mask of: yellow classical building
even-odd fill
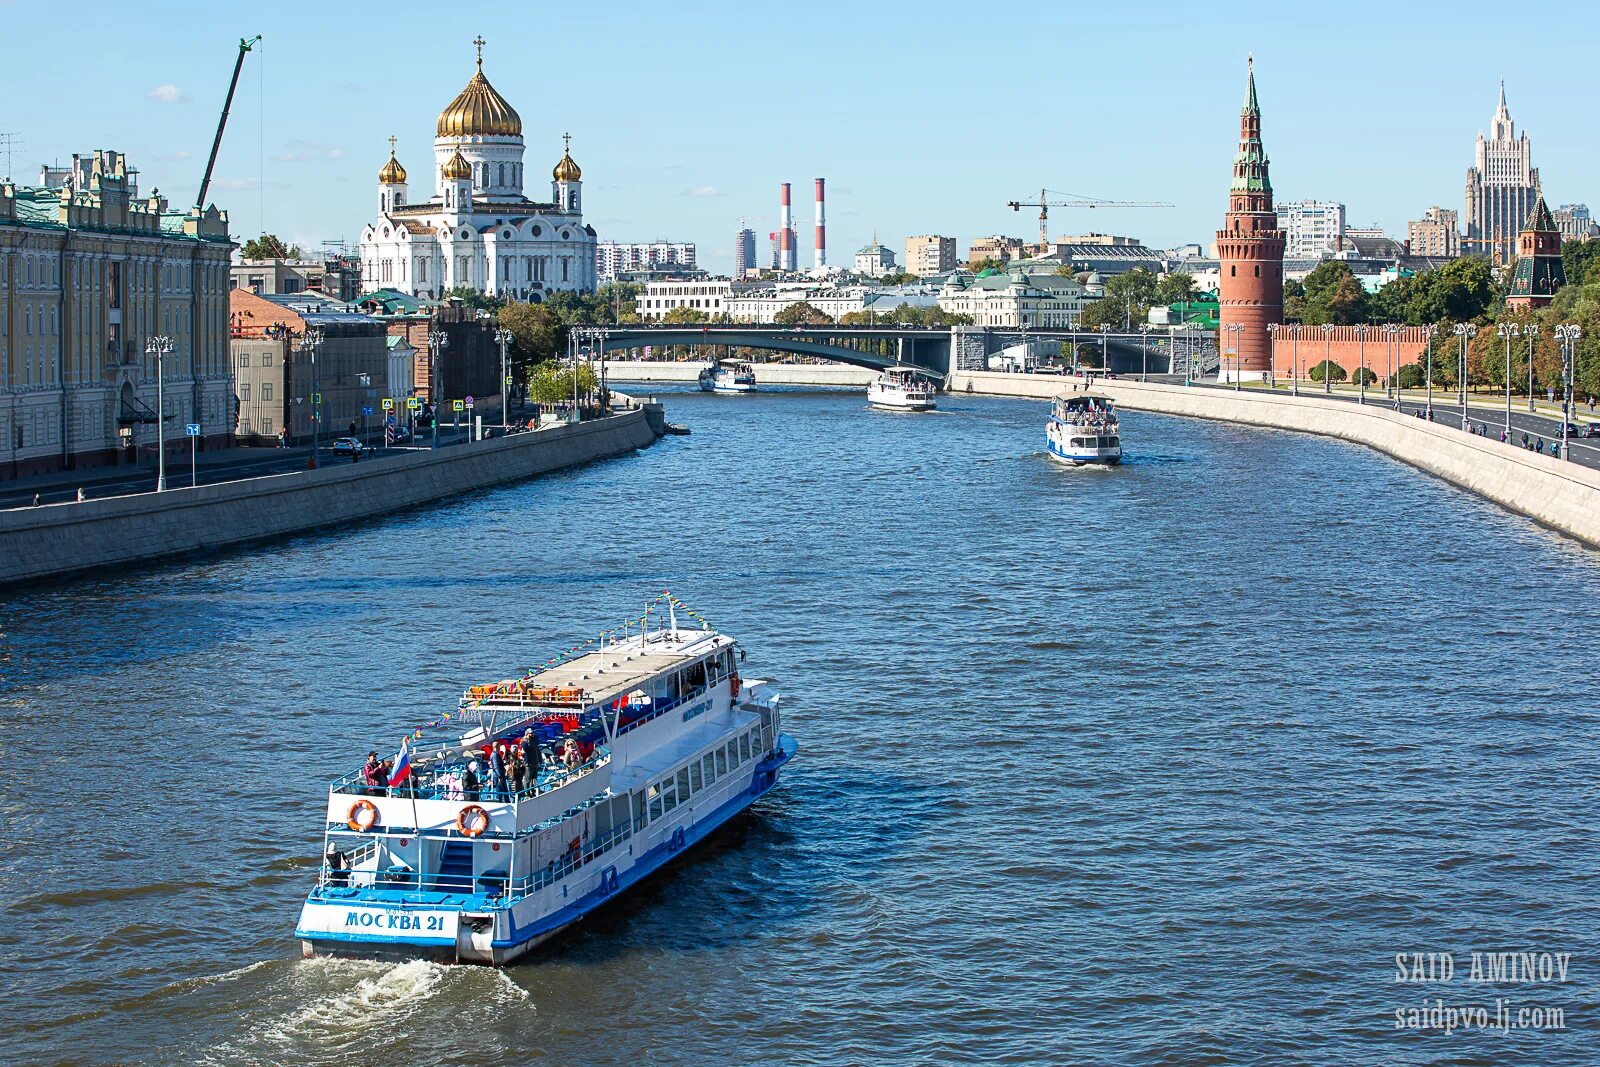
[[[187,446],[186,427],[198,423],[203,447],[228,444],[234,431],[234,410],[228,351],[229,238],[226,214],[213,207],[174,212],[157,192],[141,198],[122,152],[96,150],[91,157],[74,156],[71,168],[44,171],[39,186],[0,183],[0,480],[57,470],[135,462],[140,452],[155,445],[161,424],[170,444]],[[171,340],[163,359],[165,422],[157,421],[158,390],[152,336]]]

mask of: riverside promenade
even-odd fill
[[[450,497],[649,447],[662,435],[664,422],[660,405],[630,403],[625,409],[595,419],[435,450],[420,450],[375,462],[337,465],[173,489],[0,511],[0,585],[61,577],[98,568],[129,565],[268,539],[366,519],[380,518]]]
[[[1600,470],[1499,442],[1497,438],[1470,435],[1457,427],[1426,421],[1379,404],[1357,405],[1343,399],[1252,390],[1237,391],[1156,383],[993,372],[964,372],[953,375],[948,387],[951,392],[1049,399],[1061,393],[1093,391],[1129,410],[1211,419],[1329,436],[1369,446],[1596,547],[1600,547]]]
[[[833,386],[865,388],[877,374],[873,370],[836,363],[780,363],[756,362],[754,366],[758,388],[764,386],[829,387]],[[658,361],[606,360],[604,366],[608,383],[614,385],[633,383],[695,383],[701,371],[711,364],[706,361]]]

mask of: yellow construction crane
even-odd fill
[[[1144,207],[1169,208],[1175,206],[1168,202],[1115,201],[1089,197],[1078,194],[1041,189],[1036,200],[1012,200],[1006,205],[1017,212],[1024,206],[1039,208],[1040,246],[1042,252],[1048,245],[1048,211],[1050,207]],[[1051,194],[1069,199],[1050,200],[1046,197]]]

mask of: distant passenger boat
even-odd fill
[[[699,388],[703,391],[729,395],[755,392],[757,388],[753,364],[743,361],[726,361],[718,360],[703,370],[698,377]]]
[[[936,406],[934,389],[931,383],[911,370],[903,368],[889,368],[877,375],[867,388],[867,397],[869,404],[880,408],[915,411],[933,410]]]
[[[781,731],[780,696],[766,682],[740,678],[734,639],[709,629],[681,629],[672,621],[523,677],[469,688],[458,707],[433,725],[434,735],[403,746],[386,773],[357,769],[335,780],[317,822],[325,828],[323,865],[301,912],[296,934],[307,957],[406,958],[498,965],[514,960],[683,854],[772,789],[798,745]]]
[[[1075,465],[1096,464],[1115,465],[1120,463],[1122,456],[1119,422],[1112,403],[1108,398],[1086,394],[1072,397],[1058,396],[1055,400],[1052,412],[1047,422],[1047,443],[1050,457],[1059,462]]]

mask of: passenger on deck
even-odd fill
[[[464,799],[468,801],[477,801],[479,797],[480,782],[479,773],[479,763],[473,759],[462,774],[461,779],[461,787]]]
[[[516,746],[507,747],[505,759],[507,776],[513,796],[521,793],[525,787],[524,772],[523,764]]]
[[[581,752],[576,741],[569,737],[565,739],[562,755],[562,760],[569,769],[575,768],[581,764],[582,760]]]
[[[506,799],[507,787],[506,767],[503,754],[503,746],[498,745],[491,748],[490,759],[490,777],[493,794],[492,799],[502,800]]]
[[[539,744],[531,727],[525,730],[520,743],[527,787],[532,788],[537,787],[537,778],[541,763]]]
[[[367,756],[363,769],[363,778],[369,794],[379,794],[386,783],[386,779],[380,779],[382,766],[375,751],[370,751]]]
[[[328,884],[334,886],[347,886],[349,881],[349,868],[348,857],[337,849],[337,845],[330,841],[325,861],[328,871]]]

